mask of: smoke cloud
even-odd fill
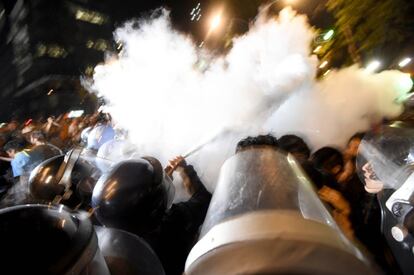
[[[366,129],[383,118],[397,116],[403,108],[394,101],[402,93],[397,85],[405,75],[398,72],[385,72],[378,74],[371,74],[355,67],[333,72],[320,82],[316,81],[317,58],[311,55],[309,46],[314,37],[314,32],[308,24],[305,16],[297,15],[290,9],[284,9],[276,20],[259,18],[245,35],[234,39],[232,49],[224,56],[215,56],[201,49],[187,36],[173,29],[167,11],[163,10],[151,18],[135,22],[129,22],[115,31],[115,39],[123,42],[123,51],[116,60],[112,59],[95,68],[91,90],[107,100],[109,110],[117,124],[129,130],[130,139],[141,155],[152,155],[164,162],[176,155],[182,155],[202,141],[218,136],[200,151],[188,158],[188,162],[194,165],[209,189],[213,189],[222,163],[233,154],[237,141],[244,137],[272,132],[277,136],[293,132],[305,138],[313,150],[325,145],[343,146],[352,134]]]

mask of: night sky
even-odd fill
[[[133,17],[137,18],[150,16],[151,12],[158,8],[163,7],[171,11],[171,16],[174,26],[179,30],[191,34],[196,40],[201,41],[205,34],[209,20],[217,9],[222,8],[227,18],[234,18],[241,22],[250,22],[257,14],[257,6],[261,3],[267,3],[272,1],[248,0],[227,0],[223,1],[215,0],[167,0],[163,1],[159,0],[153,1],[128,1],[123,4],[132,8],[125,12],[130,13],[128,17]],[[325,11],[325,4],[326,0],[297,0],[297,2],[291,6],[300,13],[307,14],[312,25],[322,29],[329,28],[333,25],[333,18]],[[201,12],[201,17],[199,21],[191,21],[191,10],[196,7],[200,2]],[[287,4],[282,0],[278,1],[272,7],[273,12],[277,12]],[[118,26],[122,22],[116,22]]]

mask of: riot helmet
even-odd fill
[[[164,271],[160,261],[150,246],[141,238],[129,232],[117,229],[98,226],[95,226],[95,230],[97,234],[98,238],[99,247],[104,258],[112,275],[163,275]]]
[[[0,253],[2,260],[2,272],[9,274],[50,274],[93,275],[165,275],[162,266],[156,255],[144,240],[130,233],[121,230],[105,228],[98,226],[93,227],[86,212],[72,211],[62,205],[57,206],[35,205],[21,205],[0,210],[0,239],[3,248]],[[24,264],[16,264],[19,259],[24,259]]]
[[[92,207],[95,208],[95,215],[99,222],[106,226],[123,229],[141,236],[143,236],[152,231],[159,223],[166,209],[170,207],[174,196],[174,188],[168,176],[164,174],[164,171],[160,163],[157,159],[150,157],[144,157],[144,158],[133,160],[122,161],[117,164],[107,173],[101,176],[96,185],[93,191],[92,202]]]
[[[222,167],[217,185],[201,231],[200,239],[191,251],[187,259],[185,273],[189,274],[371,274],[364,256],[347,240],[317,196],[311,184],[292,155],[287,155],[273,146],[252,146],[240,151],[226,161]]]
[[[81,157],[82,149],[76,148],[64,155],[57,156],[43,162],[33,170],[29,178],[30,192],[34,199],[43,202],[51,202],[62,203],[70,207],[74,207],[80,204],[89,204],[93,188],[96,182],[97,170],[93,164]]]
[[[70,211],[62,205],[58,206],[34,205],[23,205],[0,209],[0,239],[2,246],[1,253],[2,264],[1,269],[4,274],[70,274],[107,275],[109,271],[102,256],[99,251],[97,238],[91,223],[87,218]],[[23,264],[18,260],[23,259]]]

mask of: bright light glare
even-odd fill
[[[368,65],[365,70],[366,71],[372,73],[376,71],[380,68],[381,64],[382,63],[377,60],[375,60],[368,64]]]
[[[221,21],[221,14],[216,14],[218,15],[214,16],[210,23],[210,30],[212,31],[216,29],[220,25]]]
[[[82,116],[84,112],[84,110],[73,110],[69,112],[68,117],[69,118],[74,118]]]
[[[409,64],[412,60],[412,59],[407,57],[400,61],[399,66],[400,67],[402,68]]]
[[[331,39],[332,38],[334,34],[334,30],[330,30],[324,34],[323,39],[324,40],[326,41]]]
[[[397,88],[400,93],[401,94],[405,95],[407,93],[413,88],[413,82],[411,78],[410,74],[405,74],[397,80]]]
[[[49,176],[48,176],[45,182],[47,184],[49,184],[53,178],[51,175]]]
[[[313,52],[316,53],[320,53],[318,52],[322,49],[322,45],[321,47],[320,45],[316,47]]]
[[[323,75],[323,76],[327,76],[331,71],[332,70],[327,70]]]
[[[328,60],[327,62],[326,60],[320,64],[319,68],[321,69],[325,68],[328,64]]]

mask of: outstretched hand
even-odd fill
[[[178,156],[173,159],[170,160],[168,165],[165,169],[166,174],[171,177],[171,176],[175,170],[179,167],[184,167],[187,165],[185,160],[184,157],[180,156]]]

